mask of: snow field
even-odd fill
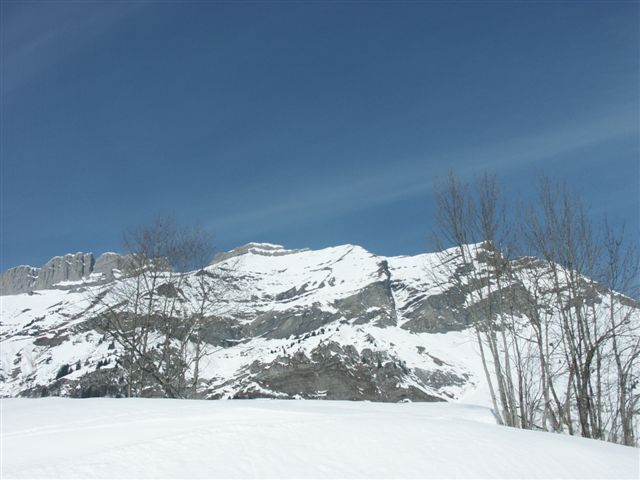
[[[451,403],[417,403],[385,404],[361,402],[261,400],[211,401],[144,399],[82,399],[47,398],[43,399],[2,399],[2,458],[0,476],[4,478],[405,478],[638,478],[640,471],[640,449],[562,435],[519,430],[496,425],[489,410],[483,407]]]

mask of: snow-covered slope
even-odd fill
[[[206,270],[226,285],[215,316],[207,328],[208,353],[200,366],[200,395],[204,398],[252,398],[257,397],[392,401],[407,399],[426,401],[461,400],[487,405],[489,401],[475,337],[469,328],[468,300],[456,290],[451,274],[462,260],[451,254],[448,266],[443,268],[441,254],[394,257],[379,257],[358,246],[346,245],[318,250],[289,250],[272,244],[249,244],[219,256]],[[122,396],[126,389],[126,379],[117,365],[120,350],[102,330],[92,300],[106,286],[85,277],[66,281],[54,288],[0,296],[0,396]],[[111,254],[108,264],[117,266],[120,261]]]
[[[268,396],[397,401],[401,399],[438,400],[457,398],[474,388],[482,377],[473,343],[467,331],[464,316],[453,315],[449,304],[432,301],[446,294],[446,277],[438,271],[435,255],[387,258],[373,255],[359,246],[347,245],[319,250],[289,250],[271,244],[250,244],[219,256],[207,270],[230,285],[220,303],[220,314],[211,325],[208,337],[212,352],[201,367],[201,377],[206,380],[204,395],[212,398]],[[91,284],[84,278],[53,288],[0,297],[2,307],[0,392],[3,396],[56,394],[76,396],[117,395],[123,389],[114,366],[119,351],[91,320],[96,316],[90,301],[103,286]],[[56,379],[64,365],[72,372]]]
[[[640,450],[594,440],[496,426],[488,409],[451,403],[417,403],[385,404],[365,402],[255,400],[226,402],[149,399],[2,399],[2,458],[0,474],[2,478],[587,478],[639,478]]]

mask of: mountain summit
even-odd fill
[[[206,398],[309,398],[387,401],[445,401],[465,398],[489,404],[484,373],[469,315],[475,307],[458,289],[451,275],[465,275],[465,264],[454,251],[399,257],[382,257],[353,244],[315,250],[288,250],[279,245],[252,243],[218,255],[204,271],[225,286],[205,335],[208,352],[200,366],[199,396]],[[126,391],[120,349],[105,332],[94,300],[111,282],[119,282],[117,273],[125,257],[108,252],[94,261],[92,254],[77,254],[54,258],[40,269],[21,266],[3,273],[0,384],[1,396],[122,396]],[[481,264],[486,246],[478,245],[474,262]],[[537,268],[533,260],[520,260],[520,268]],[[518,294],[527,295],[524,284]]]

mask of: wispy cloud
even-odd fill
[[[632,135],[638,135],[638,115],[633,109],[622,109],[613,113],[601,114],[589,119],[562,125],[551,125],[546,129],[509,139],[502,139],[456,151],[435,153],[425,152],[421,158],[402,159],[390,158],[383,167],[374,168],[360,175],[354,175],[320,183],[310,180],[308,184],[300,184],[268,199],[261,197],[259,206],[226,212],[209,225],[216,231],[234,232],[238,236],[268,233],[277,229],[310,221],[315,222],[427,193],[431,190],[435,179],[452,169],[464,177],[487,170],[505,173],[510,173],[529,166],[539,164],[543,166],[545,162],[558,156]]]
[[[100,36],[125,19],[152,3],[142,1],[134,2],[71,2],[67,3],[57,2],[37,2],[21,4],[11,4],[12,8],[3,7],[2,24],[3,35],[2,50],[2,95],[8,96],[47,72],[50,67],[61,62],[66,58],[91,47]]]

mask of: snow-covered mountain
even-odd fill
[[[218,256],[206,270],[229,286],[220,301],[219,312],[208,328],[206,340],[210,350],[200,366],[202,396],[209,398],[243,398],[264,397],[399,401],[405,399],[428,401],[463,399],[484,403],[488,402],[477,344],[469,326],[469,304],[450,277],[460,259],[453,254],[445,269],[440,254],[394,257],[377,256],[358,246],[346,245],[318,250],[289,250],[272,244],[249,244]],[[107,262],[93,261],[89,253],[52,259],[43,269],[32,269],[32,284],[15,283],[16,269],[3,273],[1,343],[0,374],[0,394],[4,396],[85,396],[122,395],[125,389],[123,376],[117,365],[119,350],[100,327],[92,301],[105,284],[114,281],[125,258],[110,253]]]

